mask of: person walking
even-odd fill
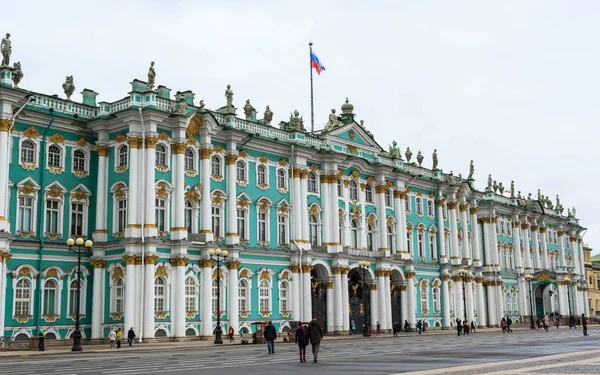
[[[558,317],[555,321],[555,325],[558,330],[559,328],[559,326],[560,322]]]
[[[512,319],[511,318],[507,316],[506,323],[507,332],[510,333],[514,332],[513,331],[511,328],[512,323]]]
[[[410,328],[410,325],[407,320],[405,320],[404,325],[405,332],[409,332]]]
[[[549,318],[546,314],[546,316],[544,316],[543,321],[543,326],[545,331],[548,332],[550,321],[549,322]]]
[[[121,329],[122,328],[118,328],[117,332],[116,333],[116,339],[117,349],[121,348],[121,342],[123,334],[123,333]]]
[[[422,332],[422,322],[420,319],[417,323],[416,327],[418,331],[419,334],[423,333]]]
[[[582,314],[581,317],[581,324],[583,328],[583,334],[584,336],[588,336],[587,322],[586,318],[584,314]]]
[[[457,327],[457,335],[460,336],[461,334],[462,328],[462,324],[460,319],[456,319]]]
[[[128,332],[127,337],[128,346],[132,346],[133,341],[135,338],[136,336],[133,328],[132,326]]]
[[[233,327],[230,326],[228,332],[229,338],[229,342],[234,342],[234,331]]]
[[[116,333],[112,328],[108,336],[110,343],[110,348],[113,349],[115,348],[116,334]]]
[[[575,319],[573,315],[570,315],[569,322],[569,326],[570,330],[571,328],[575,328]]]
[[[307,337],[306,330],[305,332],[304,328],[300,322],[297,323],[297,328],[295,332],[295,342],[298,346],[299,350],[300,362],[306,362],[305,355],[306,355]]]
[[[39,351],[45,351],[45,335],[42,329],[40,327],[39,332],[38,352]]]
[[[398,337],[398,329],[399,323],[397,322],[396,321],[393,325],[393,337]]]
[[[323,335],[323,331],[321,326],[317,320],[315,315],[313,318],[308,327],[308,335],[312,348],[313,356],[313,360],[316,364],[318,360],[318,354],[320,347],[320,343],[322,339]]]
[[[476,333],[476,328],[474,322],[475,321],[471,321],[471,331],[472,333]]]
[[[275,328],[272,324],[272,321],[269,321],[267,325],[264,330],[263,335],[267,343],[267,347],[269,352],[269,354],[274,354],[274,342],[276,338],[277,334]]]
[[[381,327],[379,322],[377,322],[376,327],[376,336],[379,336],[381,332]]]

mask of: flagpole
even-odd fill
[[[309,42],[309,49],[310,53],[309,58],[310,80],[311,102],[311,134],[314,134],[314,106],[313,85],[313,78],[312,57],[312,42],[313,41]]]

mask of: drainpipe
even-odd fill
[[[39,152],[41,156],[40,169],[40,189],[38,193],[37,228],[39,243],[39,255],[38,270],[41,275],[43,267],[43,257],[44,239],[43,235],[44,231],[43,225],[44,191],[45,178],[46,156],[47,133],[54,121],[55,117],[52,109],[50,109],[51,117],[50,121],[47,125],[42,134],[42,143]],[[40,327],[40,322],[42,303],[42,280],[40,276],[38,276],[37,280],[38,300],[37,307],[34,311],[36,319],[36,326],[39,333]]]
[[[142,189],[141,210],[141,280],[140,309],[139,343],[143,343],[143,333],[144,311],[145,278],[145,266],[144,262],[145,258],[145,239],[144,230],[145,212],[144,213],[145,206],[145,201],[146,187],[145,183],[146,179],[146,167],[145,136],[145,127],[142,112],[142,108],[138,108],[142,131],[142,172],[141,187]],[[131,192],[134,193],[138,192]]]

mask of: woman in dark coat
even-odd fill
[[[298,322],[296,331],[295,332],[295,343],[298,345],[300,358],[300,362],[306,362],[305,355],[306,354],[307,338],[306,332],[304,328],[300,322]]]

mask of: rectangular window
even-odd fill
[[[422,233],[419,233],[418,236],[418,252],[419,258],[425,258],[424,241],[424,237]]]
[[[84,203],[71,203],[71,236],[83,236],[84,205]]]
[[[430,257],[432,259],[437,259],[436,250],[436,245],[435,241],[436,241],[435,235],[430,235],[429,238]]]
[[[123,233],[127,224],[127,202],[124,198],[118,201],[117,229],[116,233]]]
[[[21,232],[28,232],[32,231],[33,225],[32,226],[33,220],[33,197],[19,197],[19,219],[18,226],[17,230]]]
[[[267,242],[266,219],[266,213],[262,212],[258,214],[258,241],[263,242]]]
[[[287,218],[284,216],[278,216],[278,225],[279,243],[286,244],[287,242]]]
[[[163,199],[156,199],[155,202],[156,207],[155,211],[156,217],[156,224],[159,232],[166,232],[166,201]]]
[[[238,292],[238,308],[240,312],[249,311],[247,310],[246,297],[246,288],[242,287],[239,287]]]
[[[410,196],[406,196],[404,200],[405,204],[405,210],[406,212],[410,212]]]
[[[212,231],[214,236],[217,237],[221,237],[220,213],[220,208],[218,207],[214,207],[213,205],[212,210]]]
[[[46,221],[45,232],[54,234],[59,233],[58,223],[59,215],[59,201],[55,200],[46,200]]]
[[[240,240],[248,240],[246,230],[246,210],[238,209],[237,212],[237,232],[239,236]]]

